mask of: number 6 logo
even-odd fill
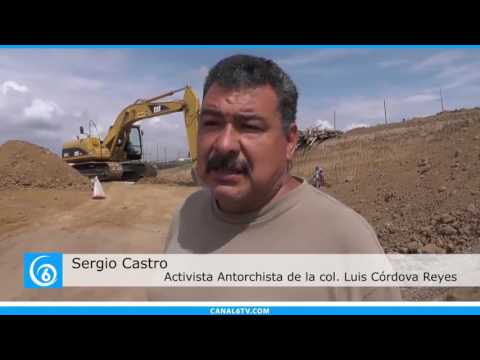
[[[38,261],[44,258],[48,258],[50,256],[42,255],[34,259],[31,264],[29,270],[29,275],[32,282],[38,286],[43,287],[47,287],[53,285],[57,279],[57,271],[55,267],[51,264],[46,263],[41,265],[36,268],[36,265]]]

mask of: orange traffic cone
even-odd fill
[[[99,180],[98,177],[95,177],[93,181],[93,193],[92,198],[95,199],[105,199],[106,197],[105,193]]]

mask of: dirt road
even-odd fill
[[[28,252],[114,253],[158,253],[162,246],[174,209],[197,188],[178,186],[122,183],[104,183],[104,189],[107,195],[106,200],[92,200],[87,192],[35,190],[10,192],[0,192],[0,200],[2,204],[0,230],[0,270],[2,281],[0,288],[0,300],[145,300],[145,293],[143,289],[95,289],[79,288],[49,289],[23,289],[23,253]]]

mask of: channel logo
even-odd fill
[[[62,271],[63,267],[62,260],[62,253],[24,253],[24,288],[61,288],[63,284]]]

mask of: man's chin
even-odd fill
[[[211,187],[212,193],[215,199],[221,203],[226,203],[237,202],[242,201],[245,197],[247,192],[241,186],[237,185],[220,184],[216,184]]]
[[[218,184],[215,185],[211,187],[213,193],[216,197],[237,199],[237,198],[241,197],[242,193],[243,193],[238,185]]]

